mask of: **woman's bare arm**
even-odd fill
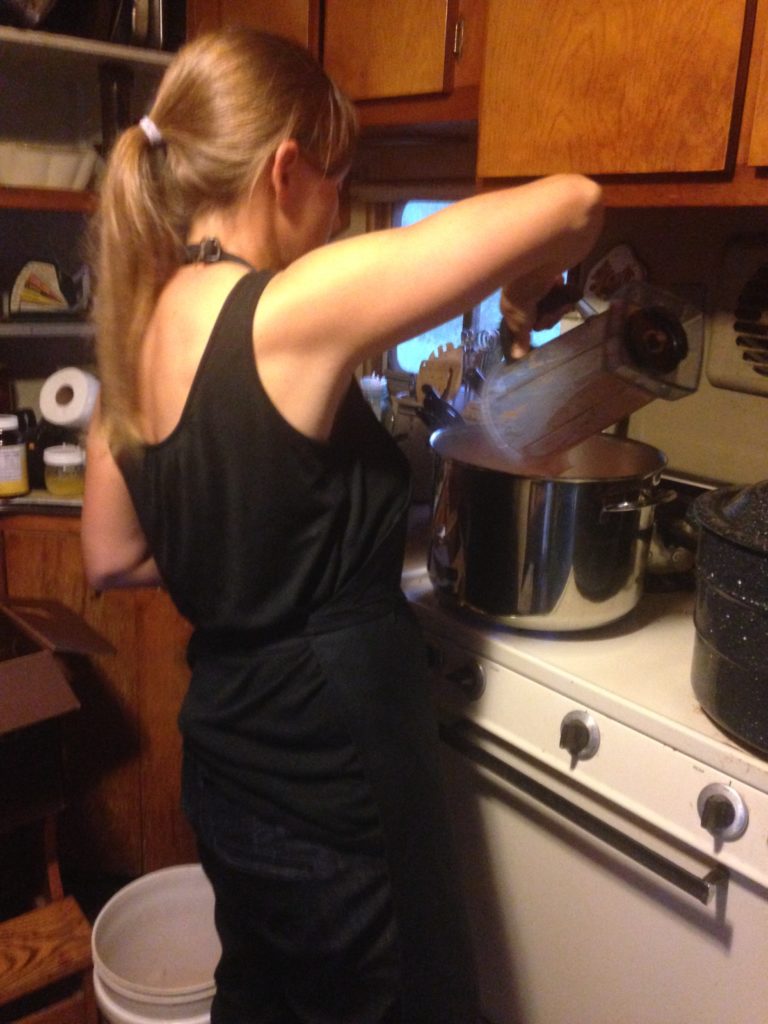
[[[463,200],[411,226],[354,237],[316,249],[296,261],[270,283],[257,312],[256,323],[272,330],[274,322],[282,326],[280,346],[295,345],[308,359],[318,349],[340,352],[351,366],[473,306],[496,289],[540,271],[550,277],[579,262],[593,247],[602,223],[601,191],[593,181],[577,175],[560,175]]]
[[[257,310],[254,325],[255,348],[262,378],[273,401],[295,427],[321,438],[328,428],[327,412],[339,397],[343,377],[366,359],[469,309],[502,285],[513,294],[515,280],[549,279],[582,260],[594,245],[602,224],[601,191],[595,183],[579,175],[560,175],[462,200],[412,226],[354,237],[311,251],[277,275],[267,287]]]
[[[81,537],[86,576],[90,584],[98,590],[119,587],[160,585],[162,581],[137,518],[124,480],[116,464],[102,431],[98,404],[89,428],[87,448],[86,483],[82,516]]]

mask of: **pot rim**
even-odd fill
[[[519,478],[571,484],[605,484],[644,479],[658,475],[667,464],[667,457],[662,451],[644,442],[602,433],[597,434],[571,449],[558,455],[544,458],[515,461],[513,455],[498,448],[479,424],[465,424],[461,426],[443,427],[433,432],[429,439],[430,446],[441,459],[467,466],[475,470],[500,473]],[[610,466],[615,465],[620,456],[629,454],[637,458],[637,465],[610,472]],[[460,449],[458,453],[451,453],[451,443]],[[591,471],[583,468],[584,462]]]

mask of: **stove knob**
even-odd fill
[[[748,824],[748,810],[741,796],[729,786],[721,783],[713,783],[704,788],[699,795],[697,807],[702,827],[718,839],[728,841],[738,839],[745,831]]]
[[[566,714],[562,720],[560,730],[560,747],[568,751],[574,760],[585,760],[594,756],[597,752],[600,742],[600,733],[596,720],[585,710],[575,710]]]
[[[479,700],[485,690],[485,670],[480,663],[472,661],[462,664],[452,671],[445,674],[446,679],[461,689],[464,695],[470,700]]]

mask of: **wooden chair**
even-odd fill
[[[99,1017],[93,989],[91,947],[91,926],[73,897],[64,894],[60,871],[56,835],[56,818],[61,805],[55,792],[38,799],[17,774],[14,794],[24,793],[15,814],[0,814],[0,841],[4,855],[0,876],[5,917],[0,913],[0,1024],[98,1024]],[[7,742],[3,753],[8,755]]]

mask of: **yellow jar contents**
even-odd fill
[[[26,446],[22,441],[19,430],[18,417],[14,414],[0,415],[0,497],[12,497],[27,494],[29,489]]]
[[[84,487],[84,464],[85,458],[83,449],[77,445],[65,445],[47,447],[43,453],[45,486],[48,492],[57,497],[77,497],[83,494]]]

